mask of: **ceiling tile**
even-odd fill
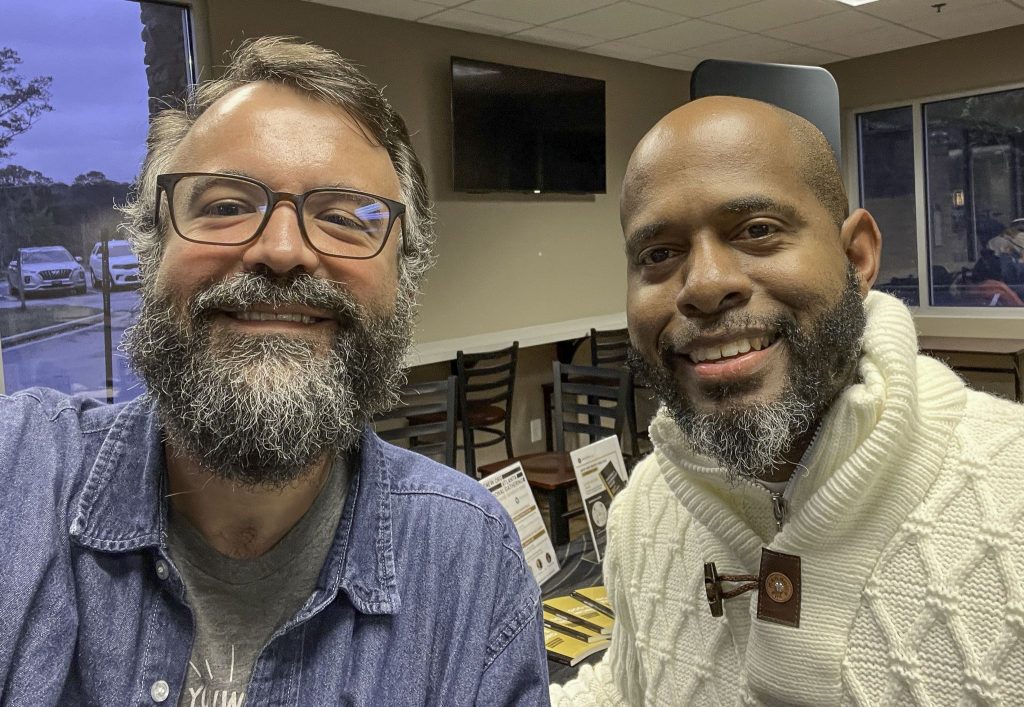
[[[652,58],[644,60],[645,63],[667,68],[686,71],[690,71],[700,63],[703,59],[676,53],[669,53],[656,56]]]
[[[874,2],[857,8],[858,12],[869,14],[912,27],[915,20],[932,16],[945,16],[958,11],[980,5],[990,4],[994,0],[946,0],[946,6],[942,8],[942,13],[936,13],[933,5],[942,0],[931,0],[927,3],[923,0],[885,0],[881,2]]]
[[[685,15],[685,16],[695,18],[750,4],[757,0],[633,0],[637,3]]]
[[[791,44],[775,38],[754,34],[748,34],[740,37],[714,43],[688,50],[690,54],[707,58],[753,61],[762,60],[768,53],[776,53],[795,47]]]
[[[534,25],[540,25],[612,4],[617,0],[560,0],[556,3],[549,0],[472,0],[460,5],[460,9],[528,23]]]
[[[628,2],[621,2],[581,14],[549,24],[549,27],[602,37],[607,40],[617,39],[678,23],[685,19],[679,15],[653,8]]]
[[[832,37],[824,44],[820,46],[812,42],[807,43],[829,51],[836,52],[851,57],[856,57],[885,52],[935,41],[933,37],[896,25],[889,26],[863,33]]]
[[[589,47],[583,50],[584,52],[634,61],[639,61],[650,58],[658,54],[659,51],[619,41],[611,41]]]
[[[739,36],[744,33],[739,30],[698,20],[689,20],[678,24],[631,36],[627,39],[630,43],[648,46],[658,49],[664,52],[671,52],[683,50],[698,46]]]
[[[758,2],[707,16],[707,20],[750,32],[757,32],[798,22],[840,11],[843,6],[831,0],[761,0]]]
[[[763,60],[772,63],[778,63],[819,66],[849,58],[844,55],[815,48],[793,45],[778,52],[771,52],[765,55]]]
[[[854,36],[881,30],[894,25],[884,20],[850,10],[846,10],[810,20],[764,31],[766,35],[800,44],[816,46],[835,37]]]
[[[317,0],[322,4],[373,14],[408,20],[417,20],[444,10],[436,4],[432,4],[415,0]]]
[[[904,23],[907,27],[944,39],[989,31],[1024,23],[1024,9],[1002,1],[990,2],[986,4],[962,8],[958,5],[947,12],[945,8],[941,14],[934,13],[922,16]]]
[[[604,42],[606,40],[588,35],[553,29],[549,27],[534,27],[508,36],[509,38],[548,45],[574,49],[590,46]]]
[[[530,24],[511,20],[484,15],[457,8],[446,10],[426,18],[422,22],[473,32],[503,36],[529,28]]]

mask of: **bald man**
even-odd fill
[[[641,463],[612,508],[604,578],[617,616],[612,643],[601,663],[551,693],[554,705],[911,704],[1024,703],[1024,407],[973,391],[942,364],[918,355],[913,319],[901,302],[871,289],[879,269],[880,233],[870,214],[861,208],[848,215],[841,177],[825,138],[808,122],[783,110],[748,99],[713,97],[694,101],[665,116],[638,145],[626,170],[621,213],[628,263],[628,317],[635,367],[664,403],[650,428],[655,451]]]

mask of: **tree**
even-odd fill
[[[76,176],[73,182],[73,185],[78,186],[84,186],[109,183],[109,181],[103,172],[94,170],[89,171],[89,172]]]
[[[0,189],[7,187],[32,186],[48,186],[54,184],[52,179],[35,170],[31,170],[15,164],[11,164],[0,168]]]
[[[41,76],[32,78],[27,81],[15,72],[16,67],[23,61],[13,49],[2,47],[0,51],[0,159],[10,158],[14,153],[6,150],[15,137],[25,132],[46,112],[52,111],[49,88],[52,82],[52,77]]]

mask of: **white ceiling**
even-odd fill
[[[818,65],[1001,28],[1024,23],[1024,0],[946,0],[939,13],[933,6],[942,0],[881,0],[853,8],[834,0],[311,0],[323,4],[380,15],[570,49],[688,71],[704,58],[713,58]],[[1018,61],[1020,57],[1007,57],[1007,61]]]

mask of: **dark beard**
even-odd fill
[[[678,387],[666,357],[653,364],[644,359],[636,349],[629,351],[629,362],[639,380],[646,382],[659,397],[695,452],[714,459],[731,475],[766,477],[786,461],[784,456],[797,440],[808,434],[852,375],[859,358],[866,317],[856,271],[848,265],[846,285],[836,304],[821,315],[809,329],[801,328],[791,316],[757,320],[729,319],[726,328],[739,328],[746,325],[761,327],[776,332],[789,349],[791,365],[787,383],[778,400],[733,407],[720,412],[700,413]],[[703,390],[709,398],[722,401],[743,393],[758,381],[716,387]],[[716,321],[713,326],[721,329],[723,322]]]
[[[143,378],[160,415],[169,444],[218,477],[252,487],[279,488],[299,479],[322,458],[356,448],[363,429],[372,416],[391,407],[404,377],[403,359],[411,338],[413,314],[411,301],[399,296],[393,313],[383,316],[372,315],[337,284],[305,274],[279,277],[265,271],[238,275],[200,290],[182,306],[169,294],[144,285],[138,322],[126,331],[122,344],[133,369]],[[263,306],[301,305],[332,313],[337,321],[337,331],[326,354],[314,339],[282,334],[254,335],[221,330],[213,333],[212,321],[218,310]]]

